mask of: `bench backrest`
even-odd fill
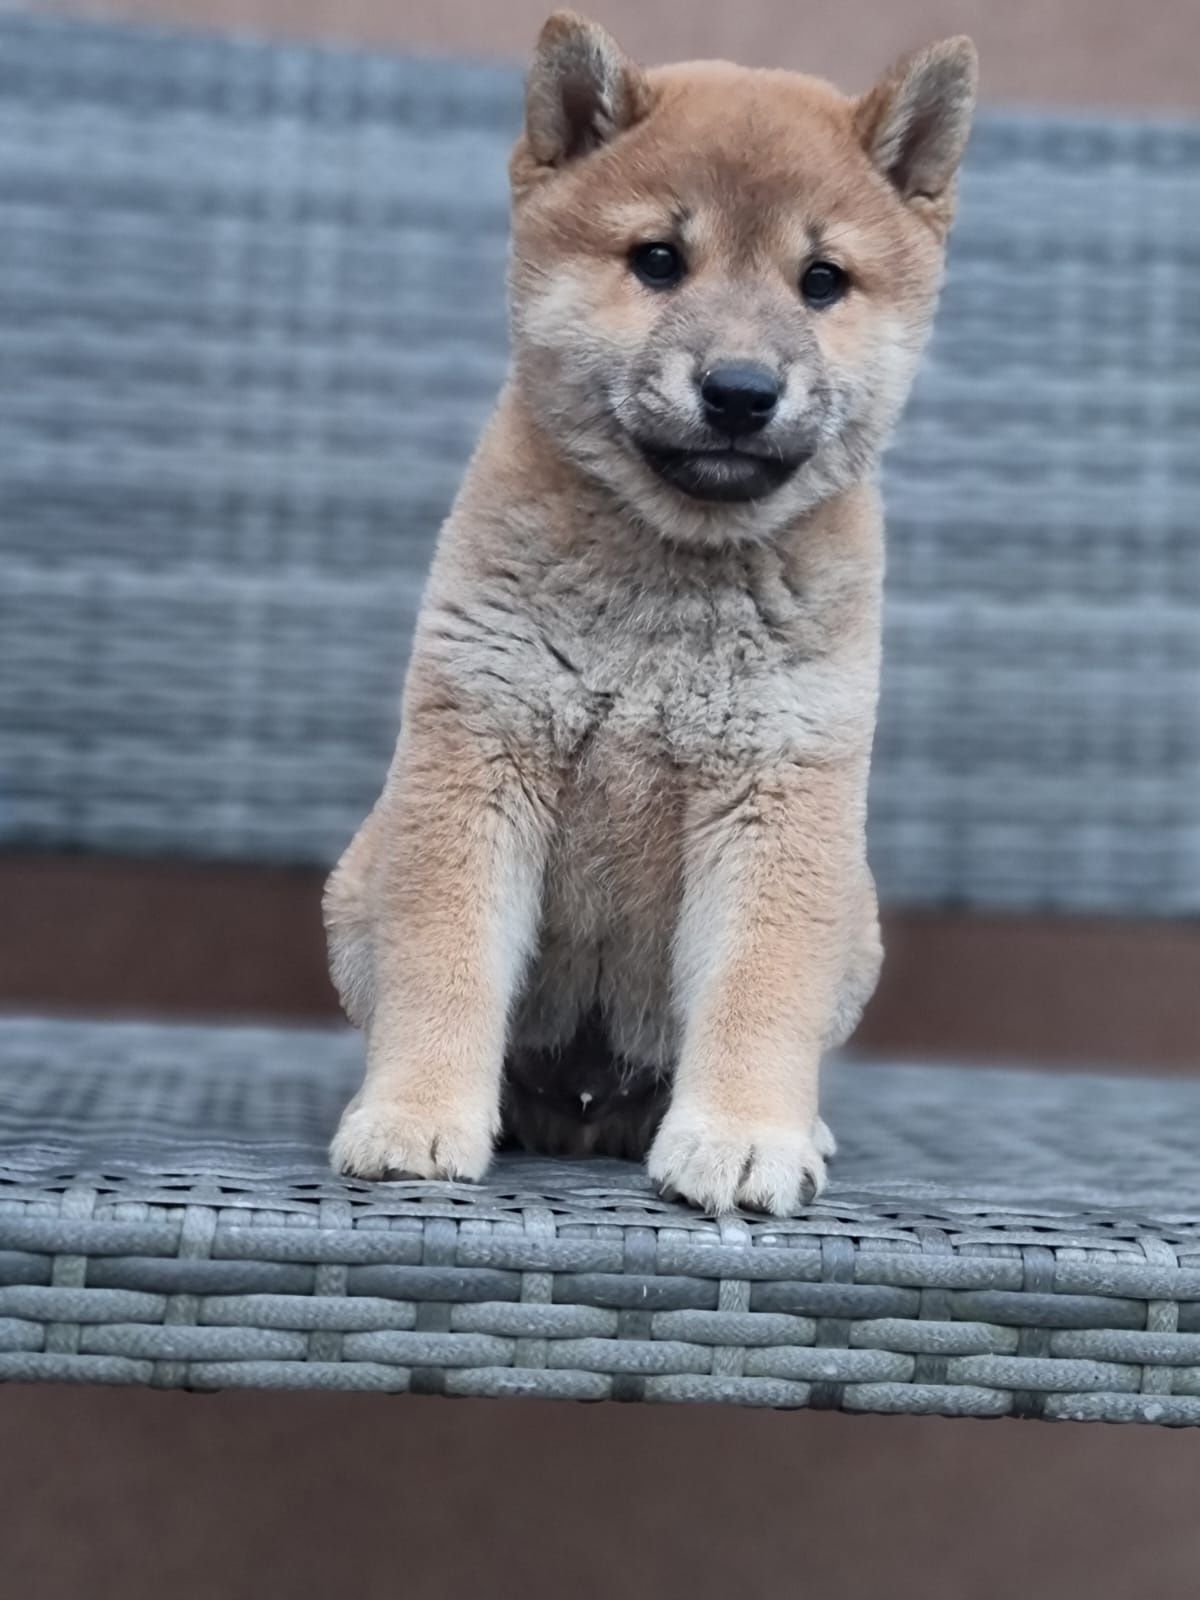
[[[507,148],[519,111],[515,70],[196,38],[9,15],[0,24],[0,845],[300,862],[332,860],[377,792],[394,738],[401,673],[433,537],[503,371]],[[873,794],[872,851],[883,894],[890,902],[1162,913],[1200,912],[1200,128],[989,114],[975,133],[936,338],[886,475],[890,555],[885,684]]]

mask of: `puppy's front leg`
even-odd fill
[[[831,1141],[817,1114],[819,1055],[832,1024],[847,960],[859,880],[853,866],[861,852],[863,772],[851,764],[784,768],[703,792],[689,806],[684,898],[675,951],[675,989],[684,1033],[671,1104],[648,1157],[651,1177],[710,1212],[723,1213],[738,1205],[785,1216],[820,1189]]]
[[[364,1086],[346,1110],[331,1149],[333,1164],[345,1173],[374,1178],[392,1175],[476,1179],[487,1169],[498,1127],[507,1015],[536,935],[547,818],[535,787],[506,750],[487,747],[442,715],[406,730],[387,789],[369,824],[377,830],[368,896],[372,929],[373,999],[366,1023],[367,1065]]]

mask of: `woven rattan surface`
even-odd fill
[[[197,38],[7,14],[0,32],[0,841],[105,850],[327,862],[343,847],[377,792],[394,739],[400,678],[431,539],[503,371],[506,148],[519,111],[515,71]],[[974,136],[937,334],[886,477],[891,548],[885,682],[872,810],[872,855],[887,900],[1165,913],[1200,911],[1200,154],[1200,127],[988,114]]]
[[[633,1166],[502,1158],[482,1186],[343,1182],[328,1171],[322,1149],[355,1074],[361,1041],[347,1033],[11,1020],[0,1022],[0,1378],[183,1386],[323,1388],[837,1407],[857,1411],[1200,1422],[1200,1083],[895,1065],[833,1067],[827,1099],[842,1145],[830,1191],[794,1222],[742,1216],[715,1221],[656,1196]]]

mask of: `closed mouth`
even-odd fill
[[[754,454],[734,448],[686,449],[666,447],[640,440],[636,443],[644,461],[668,484],[694,499],[713,502],[736,503],[762,499],[779,489],[801,465],[804,457],[785,459]]]

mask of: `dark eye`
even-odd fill
[[[680,282],[685,274],[685,265],[681,252],[672,244],[661,242],[650,242],[635,247],[630,256],[632,269],[642,282],[655,289],[671,288]]]
[[[830,262],[818,261],[808,266],[801,279],[800,288],[805,301],[814,309],[822,309],[831,305],[843,297],[848,286],[848,274],[840,267]]]

